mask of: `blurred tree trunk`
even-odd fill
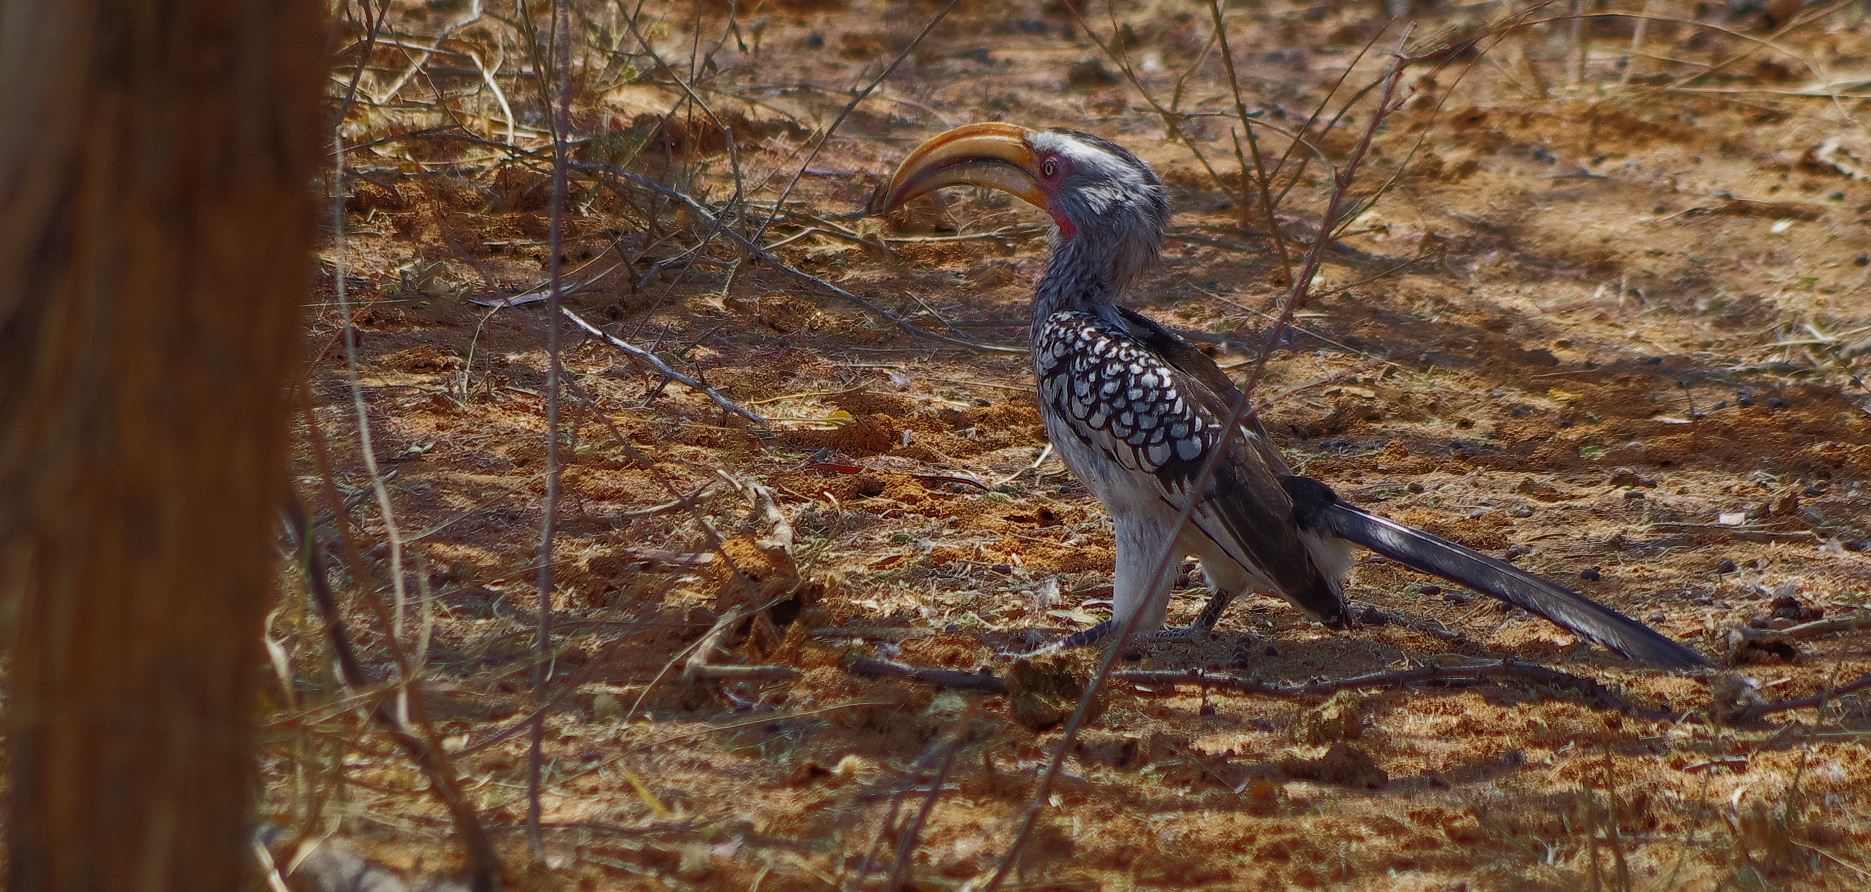
[[[307,285],[326,49],[322,9],[315,0],[0,0],[0,542],[0,588],[10,615],[11,665],[5,709],[11,778],[6,829],[11,889],[227,890],[253,887],[259,875],[248,839],[256,795],[255,720],[261,624],[270,599],[277,511],[285,491],[287,399]]]

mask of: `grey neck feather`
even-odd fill
[[[1034,308],[1035,324],[1060,311],[1079,311],[1118,322],[1117,304],[1140,274],[1155,262],[1161,235],[1155,233],[1139,238],[1133,237],[1144,234],[1121,230],[1114,232],[1098,228],[1081,228],[1075,237],[1066,240],[1054,234],[1052,258],[1036,289]]]
[[[1055,236],[1054,249],[1047,268],[1036,289],[1034,309],[1036,322],[1060,311],[1074,310],[1102,314],[1113,309],[1120,296],[1119,289],[1108,263],[1099,262],[1099,252],[1080,239],[1060,239]]]

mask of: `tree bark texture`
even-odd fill
[[[255,731],[261,626],[273,591],[273,544],[286,478],[286,407],[309,276],[327,44],[321,6],[311,0],[0,0],[0,595],[6,600],[11,658],[5,711],[10,784],[6,831],[10,888],[24,890],[241,890],[259,882],[248,835],[256,798]]]

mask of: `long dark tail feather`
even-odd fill
[[[1321,528],[1424,573],[1428,573],[1518,606],[1635,661],[1681,671],[1710,665],[1701,654],[1606,606],[1504,562],[1426,532],[1333,500],[1313,516]]]

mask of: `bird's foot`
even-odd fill
[[[1002,651],[996,655],[1002,658],[1014,661],[1028,659],[1064,650],[1096,644],[1108,637],[1116,630],[1115,620],[1106,620],[1091,627],[1065,636],[1055,641],[1032,650],[1022,652]]]
[[[1099,644],[1114,635],[1117,629],[1115,620],[1106,620],[1096,625],[1064,637],[1035,649],[1023,652],[1003,651],[997,654],[1000,658],[1011,660],[1029,659],[1069,649]],[[1195,625],[1183,628],[1162,629],[1136,637],[1144,641],[1177,641],[1205,639],[1213,633],[1213,625],[1198,621]]]
[[[1156,640],[1185,640],[1204,639],[1211,635],[1221,615],[1232,598],[1232,594],[1224,592],[1216,592],[1192,625],[1185,628],[1162,629],[1154,634]]]
[[[1161,641],[1179,641],[1207,639],[1213,632],[1213,627],[1198,624],[1188,627],[1163,629],[1152,634],[1151,639]]]

